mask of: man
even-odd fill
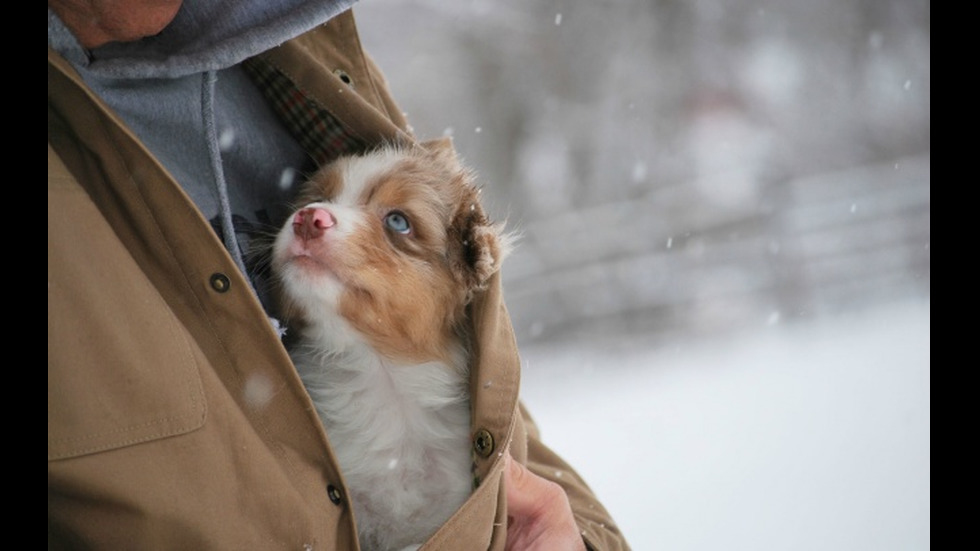
[[[395,138],[413,138],[378,69],[360,49],[349,1],[180,2],[173,0],[59,0],[49,2],[48,99],[48,488],[49,547],[132,548],[355,549],[356,529],[333,452],[283,347],[278,322],[266,314],[264,273],[248,254],[250,240],[283,214],[298,176],[337,156]],[[473,451],[476,488],[469,501],[426,543],[426,549],[618,549],[628,547],[603,507],[573,470],[547,449],[518,401],[519,360],[498,279],[471,306],[478,341],[473,376]]]

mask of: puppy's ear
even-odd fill
[[[473,293],[484,289],[492,275],[500,269],[501,262],[509,251],[511,238],[503,232],[503,224],[495,224],[487,217],[477,199],[478,191],[471,189],[455,214],[449,229],[450,255],[450,267],[455,278],[462,283],[467,291],[468,299],[472,297]]]
[[[419,145],[437,160],[445,164],[453,170],[459,170],[462,168],[451,137],[444,137],[423,142]]]

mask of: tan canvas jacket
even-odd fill
[[[337,463],[318,418],[284,348],[247,283],[204,218],[174,180],[118,118],[88,89],[70,65],[49,47],[48,62],[48,548],[95,549],[240,549],[356,550],[354,521]],[[470,499],[423,547],[427,550],[502,550],[507,530],[502,480],[503,454],[508,453],[566,488],[586,543],[596,549],[623,549],[627,546],[607,513],[578,475],[538,441],[536,430],[519,405],[519,357],[498,279],[473,303],[471,314],[478,340],[473,372],[473,455],[478,485]],[[338,120],[355,142],[366,145],[407,132],[407,123],[391,98],[380,72],[361,51],[350,11],[311,32],[262,55],[257,60]]]

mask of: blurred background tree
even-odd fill
[[[519,340],[526,342],[598,331],[653,339],[678,332],[707,333],[796,321],[908,298],[928,300],[930,291],[930,5],[928,0],[782,0],[597,0],[501,1],[364,0],[355,9],[365,47],[386,72],[389,83],[421,139],[452,134],[459,152],[481,177],[489,210],[524,236],[505,266],[505,291]]]

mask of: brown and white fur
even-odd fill
[[[281,294],[284,319],[298,338],[289,350],[336,452],[355,514],[363,550],[414,549],[435,532],[469,496],[472,490],[469,393],[469,338],[465,307],[498,268],[508,242],[500,227],[490,222],[481,207],[471,173],[460,165],[448,139],[418,145],[386,146],[359,156],[344,157],[319,170],[306,185],[297,210],[280,231],[272,248],[272,266]]]

